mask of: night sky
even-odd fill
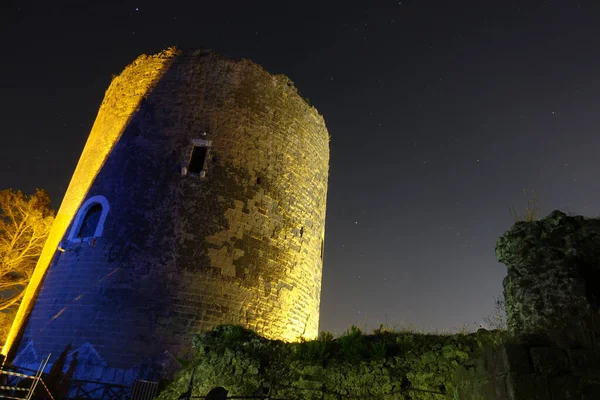
[[[495,241],[513,223],[509,207],[522,211],[532,193],[539,200],[542,216],[556,208],[593,217],[600,215],[600,134],[600,5],[599,1],[338,1],[112,1],[45,2],[6,0],[0,6],[0,122],[0,189],[12,188],[31,193],[36,187],[47,189],[58,208],[110,80],[141,53],[155,53],[167,47],[210,48],[232,59],[250,58],[270,72],[286,74],[324,117],[332,139],[320,329],[341,333],[353,324],[370,330],[380,325],[445,330],[468,324],[472,328],[494,310],[494,298],[501,296],[506,267],[495,260]]]

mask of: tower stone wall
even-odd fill
[[[45,275],[33,307],[22,306],[21,350],[30,342],[38,354],[58,354],[69,344],[75,348],[91,345],[104,364],[117,368],[128,368],[167,350],[173,357],[185,357],[191,349],[191,335],[224,323],[241,324],[267,337],[289,341],[317,336],[318,328],[329,155],[329,138],[322,116],[302,99],[288,77],[274,76],[250,61],[230,61],[207,51],[168,51],[152,56],[142,56],[112,80],[56,220],[67,221],[51,235],[60,239],[49,242],[45,249],[46,265],[38,264],[36,273]]]

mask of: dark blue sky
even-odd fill
[[[38,187],[47,188],[58,207],[111,77],[142,53],[154,53],[172,45],[187,48],[208,47],[230,58],[250,58],[272,72],[288,75],[324,116],[332,139],[321,319],[321,329],[340,332],[354,324],[371,329],[386,320],[388,325],[449,329],[465,324],[472,326],[493,311],[494,297],[500,296],[506,268],[494,259],[495,240],[513,223],[508,207],[525,208],[524,190],[535,193],[544,215],[556,208],[590,216],[600,215],[599,160],[600,78],[600,4],[596,1],[324,1],[236,1],[206,2],[174,1],[52,2],[7,0],[0,14],[0,39],[3,50],[0,65],[0,119],[2,123],[0,189],[11,187],[29,192]]]

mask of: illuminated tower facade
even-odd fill
[[[317,336],[318,330],[329,157],[329,137],[322,117],[297,92],[291,81],[283,75],[271,75],[251,61],[231,61],[204,50],[186,52],[170,49],[153,56],[141,56],[112,80],[57,216],[55,224],[4,350],[18,355],[16,360],[52,352],[54,360],[69,343],[79,353],[80,363],[90,362],[108,369],[127,371],[162,353],[177,359],[191,352],[191,336],[220,324],[241,324],[267,337],[289,341]]]

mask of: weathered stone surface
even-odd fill
[[[546,400],[550,399],[549,392],[548,383],[545,377],[541,377],[533,374],[511,373],[506,376],[506,381],[507,399],[512,400]],[[489,400],[500,400],[502,397],[493,397]]]
[[[466,381],[462,380],[459,385],[457,385],[456,390],[457,398],[461,400],[477,400],[500,399],[509,399],[504,376],[482,380]]]
[[[590,350],[575,349],[566,351],[557,347],[538,347],[530,348],[522,344],[509,344],[495,350],[487,349],[482,356],[467,361],[454,372],[457,400],[543,400],[592,399],[599,389],[596,383],[600,381],[599,357]]]
[[[581,342],[578,332],[592,321],[598,309],[598,299],[600,299],[600,220],[579,217],[570,217],[559,211],[554,211],[546,218],[533,222],[518,222],[497,241],[496,251],[497,259],[508,267],[508,274],[504,281],[504,290],[508,327],[512,333],[521,334],[544,332],[549,336],[565,341],[565,345],[572,342]]]
[[[581,390],[582,394],[582,400],[595,400],[600,399],[600,383],[598,382],[585,382],[580,386],[582,386]]]
[[[556,376],[549,380],[549,386],[551,395],[550,400],[580,400],[582,397],[582,392],[579,385],[579,378],[572,376],[566,375],[564,376]]]
[[[570,369],[574,375],[581,376],[596,376],[600,379],[600,354],[596,351],[592,351],[589,349],[572,349],[568,351],[569,357]]]
[[[318,329],[329,152],[329,138],[322,116],[302,99],[289,79],[272,75],[251,61],[230,61],[207,51],[167,51],[155,56],[142,56],[112,80],[58,215],[60,227],[55,230],[66,251],[60,253],[55,244],[41,269],[47,273],[23,335],[23,346],[32,339],[39,354],[58,354],[68,342],[77,347],[88,341],[110,367],[127,370],[167,350],[176,357],[184,357],[191,349],[192,335],[225,323],[240,324],[271,338],[290,340],[316,337]],[[103,196],[109,205],[101,236],[81,240],[69,239],[76,211],[85,201]],[[194,143],[207,147],[202,171],[194,175],[188,169]]]
[[[534,372],[546,375],[557,375],[569,371],[570,367],[568,357],[564,350],[553,347],[536,347],[529,350],[534,368]]]
[[[502,375],[510,373],[522,373],[526,374],[532,372],[530,358],[528,352],[523,346],[516,344],[507,344],[502,346],[492,353],[494,362],[493,367],[488,367],[490,372],[495,375]]]

